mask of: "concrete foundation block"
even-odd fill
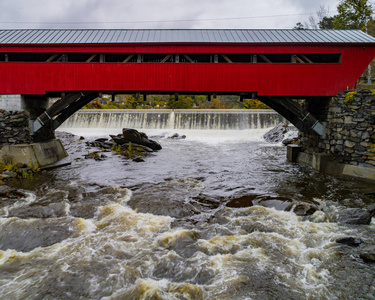
[[[5,145],[0,148],[0,159],[3,155],[7,155],[12,158],[14,162],[29,164],[31,162],[38,165],[42,169],[50,167],[52,165],[54,165],[68,156],[68,154],[64,148],[60,140],[56,139],[50,141],[42,143],[25,144],[13,145]]]
[[[320,172],[325,172],[327,164],[331,158],[331,156],[330,154],[320,153],[313,153],[312,156],[312,167],[316,170]]]
[[[299,147],[301,146],[290,144],[292,145],[287,145],[287,160],[290,162],[296,162],[298,157],[298,154],[302,151],[302,147]]]
[[[9,111],[19,111],[23,110],[24,104],[24,98],[23,96],[18,94],[10,95],[6,95],[2,94],[1,96],[0,94],[0,109],[1,109]]]

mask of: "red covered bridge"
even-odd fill
[[[97,96],[99,92],[153,94],[157,93],[210,94],[236,94],[246,97],[257,97],[278,111],[301,129],[316,125],[316,119],[306,113],[292,99],[298,98],[313,99],[317,103],[337,94],[341,90],[353,89],[358,79],[375,55],[375,39],[361,31],[337,30],[0,30],[0,94],[19,94],[30,100],[63,94],[62,99],[39,118],[40,126],[52,121],[55,128],[79,108]]]

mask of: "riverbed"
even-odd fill
[[[145,158],[145,162],[136,162],[109,152],[103,161],[84,159],[84,155],[96,150],[86,146],[85,141],[122,132],[120,128],[64,128],[75,135],[59,134],[72,158],[71,166],[41,172],[28,182],[14,182],[13,186],[23,190],[27,198],[0,202],[0,295],[2,299],[373,299],[375,294],[375,265],[362,261],[356,248],[336,243],[336,239],[348,236],[360,238],[365,242],[373,242],[375,238],[375,222],[368,225],[343,225],[337,223],[338,212],[347,207],[368,208],[374,201],[369,184],[346,180],[320,174],[310,168],[286,162],[285,146],[266,143],[261,137],[268,129],[228,130],[143,130],[162,145],[163,149]],[[320,209],[311,216],[301,217],[288,210],[299,201],[312,203]],[[186,139],[168,139],[175,132],[186,135]]]

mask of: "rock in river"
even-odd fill
[[[361,249],[360,257],[366,262],[375,262],[375,245],[367,245]]]
[[[305,202],[299,202],[294,206],[293,211],[294,213],[299,216],[305,216],[314,214],[318,209],[317,207],[312,204]]]
[[[338,220],[339,223],[347,224],[362,225],[366,225],[370,224],[372,218],[370,213],[366,210],[353,208],[343,210],[339,215]]]
[[[361,239],[352,237],[343,237],[345,238],[340,238],[336,240],[337,243],[344,244],[350,246],[356,247],[360,245],[360,244],[364,242]]]
[[[123,137],[126,142],[129,142],[134,143],[148,147],[152,149],[153,150],[158,150],[162,149],[161,145],[155,141],[149,139],[147,135],[146,134],[142,132],[138,132],[137,130],[133,129],[124,128],[123,131]]]

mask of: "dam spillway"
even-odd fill
[[[77,112],[66,121],[61,128],[119,128],[156,129],[219,130],[234,130],[261,129],[273,127],[285,119],[273,110],[261,110],[227,109],[223,110],[219,109],[213,109],[209,110],[201,109],[192,110],[150,109],[137,109],[122,110],[124,109],[106,110],[84,109]]]

